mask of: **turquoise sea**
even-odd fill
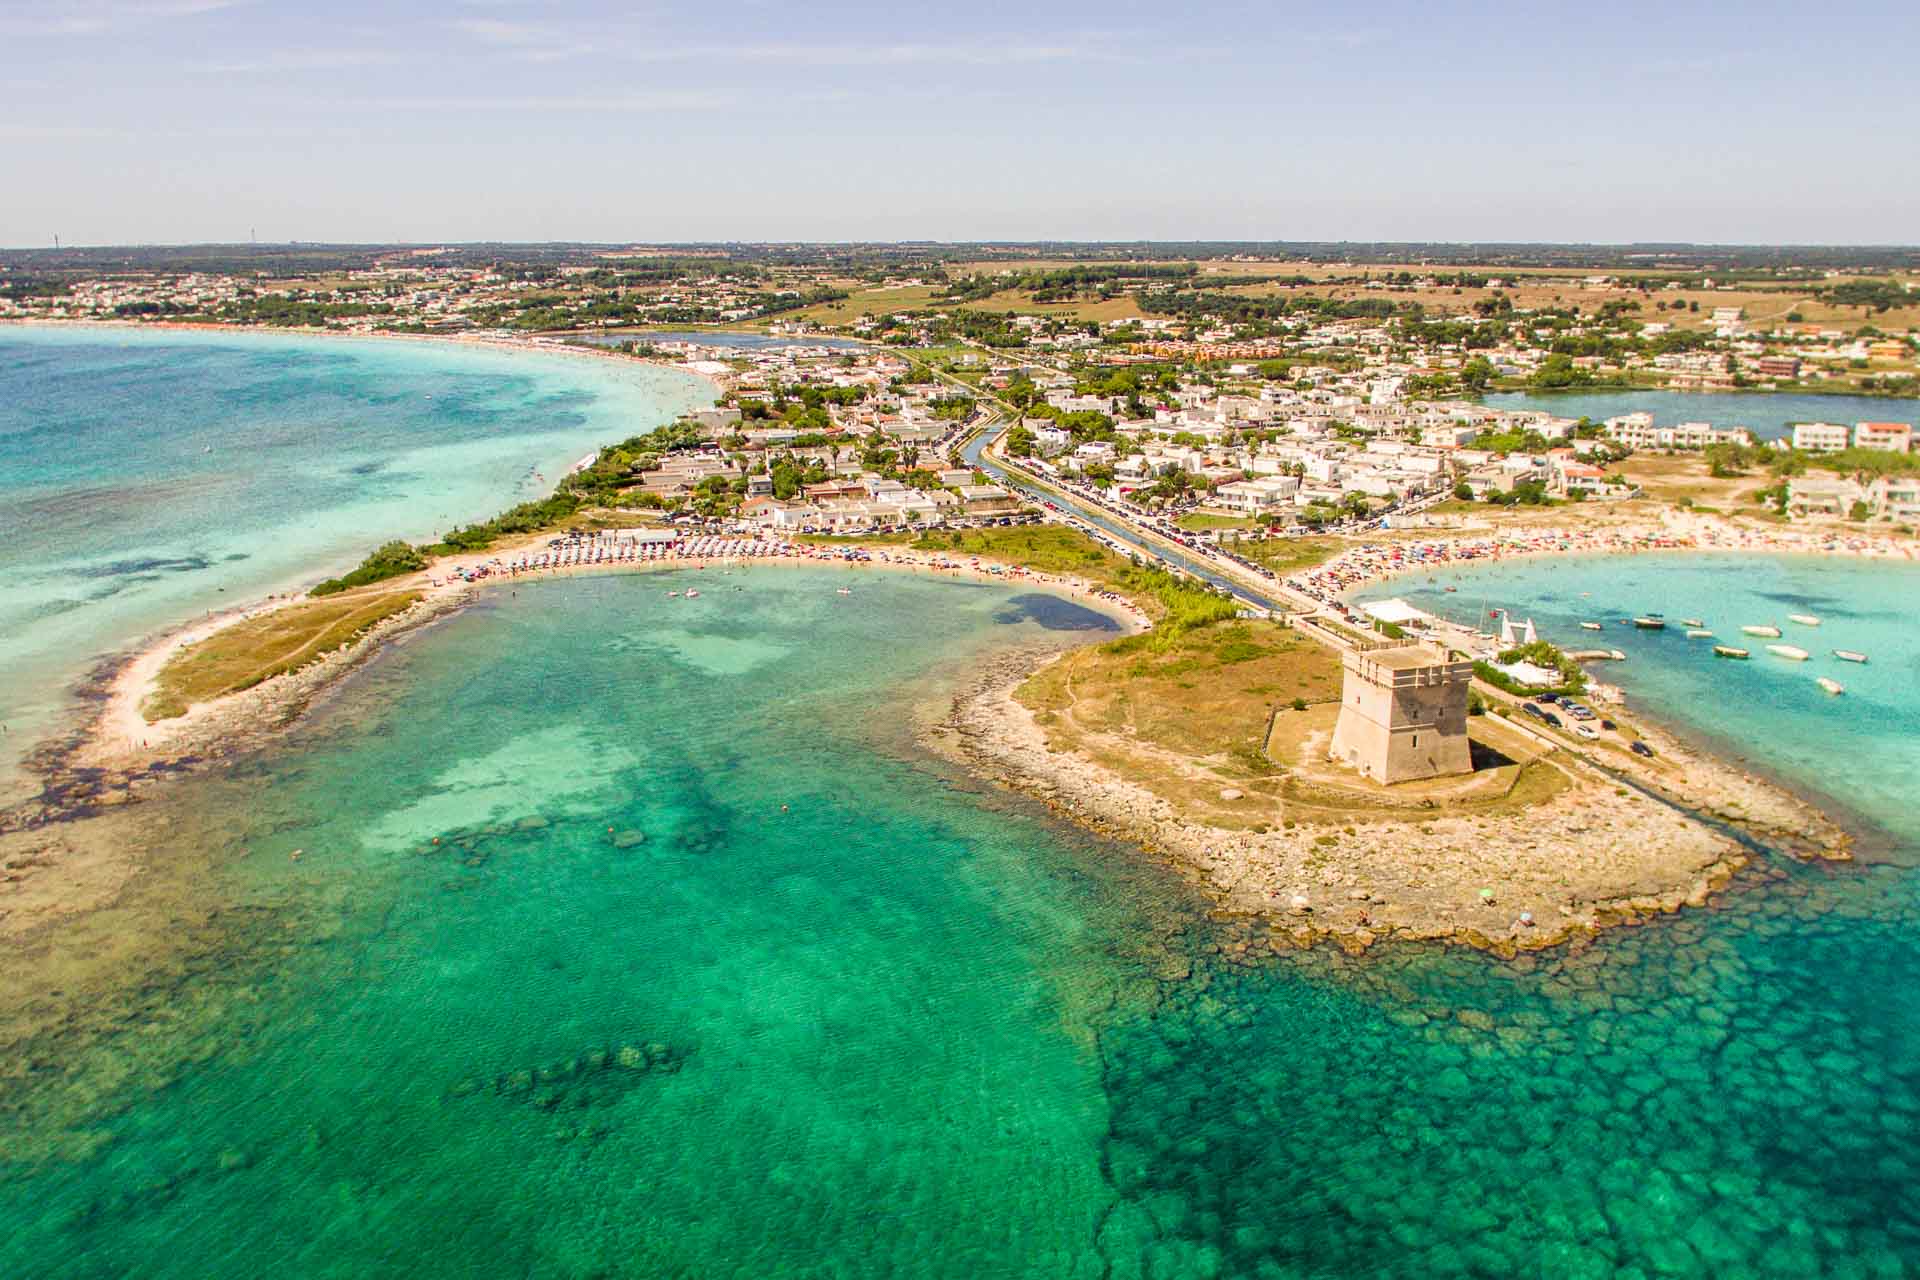
[[[386,537],[424,537],[549,490],[567,466],[598,444],[654,426],[710,398],[708,384],[675,370],[581,358],[567,359],[440,343],[330,339],[266,334],[0,327],[0,653],[0,720],[13,753],[38,737],[68,709],[69,686],[95,659],[155,630],[350,566]]]
[[[1411,575],[1368,590],[1365,597],[1399,596],[1463,624],[1503,607],[1564,648],[1618,648],[1628,661],[1592,665],[1595,677],[1620,686],[1664,722],[1729,757],[1737,757],[1837,802],[1878,828],[1911,837],[1909,806],[1920,768],[1920,565],[1820,556],[1717,553],[1646,553],[1630,557],[1570,556],[1544,563],[1517,561],[1434,575]],[[1812,655],[1800,663],[1767,654],[1767,643],[1795,644]],[[1623,622],[1647,613],[1663,614],[1669,627],[1656,633]],[[1715,658],[1715,643],[1749,649],[1748,661]],[[1687,640],[1683,619],[1699,619],[1714,638]],[[1743,635],[1747,624],[1780,627],[1780,640]],[[1820,675],[1839,680],[1847,692],[1836,699],[1816,685]],[[1868,654],[1864,665],[1836,659],[1835,648]],[[1796,624],[1790,613],[1817,617],[1819,626]],[[1600,622],[1602,633],[1584,631],[1582,621]]]
[[[1910,398],[1747,392],[1597,391],[1496,393],[1483,397],[1486,403],[1497,408],[1541,410],[1565,417],[1588,417],[1597,422],[1621,414],[1644,411],[1652,414],[1657,425],[1670,426],[1685,422],[1707,422],[1720,428],[1747,426],[1761,441],[1790,436],[1792,423],[1806,421],[1832,422],[1850,425],[1860,421],[1896,421],[1920,425],[1920,400]]]
[[[1517,962],[1428,947],[1276,954],[1259,928],[1218,921],[1153,863],[975,782],[912,745],[917,705],[999,646],[1083,642],[1095,618],[1050,597],[901,576],[780,567],[518,583],[373,662],[281,747],[97,821],[154,856],[107,921],[78,924],[0,976],[7,1040],[0,1055],[0,1274],[41,1277],[220,1276],[1908,1276],[1920,1267],[1920,884],[1910,811],[1916,579],[1842,565],[1647,557],[1492,569],[1487,592],[1551,625],[1592,608],[1698,610],[1719,622],[1810,603],[1836,645],[1866,637],[1857,694],[1800,705],[1806,674],[1690,666],[1676,637],[1651,638],[1620,671],[1650,707],[1769,745],[1769,766],[1845,797],[1887,837],[1872,861],[1833,869],[1774,860],[1722,905]]]

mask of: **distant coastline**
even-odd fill
[[[299,326],[232,325],[175,321],[0,319],[0,330],[8,328],[59,331],[170,331],[221,334],[281,335],[342,340],[392,341],[446,345],[453,348],[492,350],[517,354],[552,355],[608,361],[623,365],[639,365],[673,370],[707,384],[716,398],[725,390],[723,381],[674,361],[628,355],[616,349],[540,340],[536,335],[525,338],[447,334],[364,333]]]

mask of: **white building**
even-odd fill
[[[1794,449],[1813,452],[1839,452],[1849,447],[1851,436],[1849,429],[1843,425],[1827,423],[1797,423],[1793,427],[1792,442]]]

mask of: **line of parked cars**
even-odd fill
[[[1556,693],[1548,692],[1537,695],[1537,699],[1524,702],[1521,709],[1543,723],[1558,728],[1568,727],[1559,715],[1547,707],[1556,706],[1574,721],[1570,731],[1582,739],[1592,741],[1599,740],[1599,730],[1616,731],[1618,727],[1614,721],[1600,717],[1588,706]],[[1627,743],[1630,750],[1643,757],[1651,758],[1654,753],[1643,741],[1635,739]]]

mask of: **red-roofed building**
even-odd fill
[[[1901,453],[1907,453],[1911,448],[1913,429],[1912,424],[1885,422],[1858,422],[1855,427],[1853,441],[1854,447]]]

